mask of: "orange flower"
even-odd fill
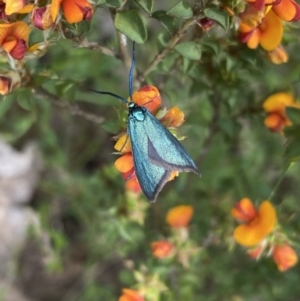
[[[235,229],[234,234],[234,239],[240,244],[246,246],[254,246],[261,242],[265,237],[267,235],[274,229],[276,221],[276,213],[274,207],[269,201],[265,201],[259,206],[258,210],[251,220],[249,220],[244,224],[240,225]]]
[[[19,60],[23,58],[27,51],[28,47],[27,43],[30,29],[26,23],[22,21],[8,24],[0,24],[0,46],[15,59]]]
[[[68,23],[72,24],[73,23],[77,23],[82,21],[83,20],[89,20],[92,18],[93,12],[94,12],[91,4],[86,0],[52,0],[51,13],[51,14],[53,21],[55,21],[57,17],[59,10],[60,6],[62,9],[65,17]]]
[[[286,271],[297,264],[298,260],[298,257],[296,253],[293,248],[291,248],[288,244],[284,244],[275,246],[273,252],[273,258],[279,270],[283,272]]]
[[[140,106],[146,107],[153,115],[161,105],[161,98],[160,94],[158,90],[155,86],[150,85],[146,85],[141,88],[137,91],[133,93],[132,97],[134,102]]]
[[[284,21],[298,21],[300,18],[300,6],[293,0],[283,0],[275,2],[277,3],[272,6],[272,9],[277,16]]]
[[[130,171],[134,166],[132,153],[128,153],[118,158],[115,162],[115,166],[118,171],[122,173],[126,173]]]
[[[183,124],[184,120],[184,113],[176,106],[166,112],[166,113],[160,120],[165,126],[170,127],[178,127]]]
[[[289,58],[288,55],[285,50],[280,44],[279,46],[274,49],[274,50],[267,52],[267,55],[271,62],[275,64],[280,64],[285,63],[287,62]]]
[[[168,225],[174,228],[185,227],[187,227],[193,215],[193,207],[188,205],[180,205],[182,206],[177,206],[169,210],[166,216],[166,221]]]
[[[280,43],[282,38],[283,32],[282,22],[275,14],[271,9],[266,14],[260,25],[256,27],[250,26],[242,22],[241,21],[239,29],[240,35],[239,33],[239,38],[241,42],[246,43],[249,48],[253,49],[257,48],[259,44],[263,48],[268,51],[274,50]]]
[[[160,241],[152,242],[151,245],[153,257],[154,256],[158,258],[165,258],[170,256],[171,255],[174,248],[172,244],[169,241],[165,240],[161,240],[163,241]]]
[[[243,222],[249,222],[254,219],[257,214],[257,212],[252,202],[249,198],[244,198],[240,200],[231,211],[232,216],[239,220]]]
[[[291,125],[291,121],[287,117],[285,111],[285,107],[295,107],[300,108],[300,104],[295,102],[294,98],[291,94],[283,92],[279,92],[274,94],[270,96],[265,100],[263,104],[263,108],[268,114],[264,121],[266,127],[275,132],[281,131],[286,126]]]
[[[141,193],[142,191],[138,181],[135,175],[134,176],[126,181],[126,185],[125,186],[126,190],[131,191],[137,194]]]
[[[122,294],[118,300],[119,301],[144,301],[144,299],[137,291],[130,289],[122,289]]]

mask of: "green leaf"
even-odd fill
[[[153,8],[154,0],[135,0],[135,2],[139,5],[147,12],[151,14]]]
[[[28,46],[30,47],[35,44],[38,43],[44,42],[44,36],[43,31],[42,31],[38,29],[33,28],[30,32],[29,35]]]
[[[300,125],[300,109],[292,107],[286,107],[286,112],[288,117],[291,121],[293,125]]]
[[[0,100],[0,119],[4,117],[7,112],[11,107],[14,101],[14,94],[12,93],[4,97],[1,97]]]
[[[286,157],[292,162],[294,162],[300,159],[300,139],[290,139],[287,144],[284,155]]]
[[[30,90],[31,89],[19,89],[17,96],[17,101],[20,106],[21,107],[26,110],[31,110],[33,107],[34,102],[33,101],[33,96]]]
[[[97,3],[97,5],[102,6],[106,6],[114,8],[120,8],[122,4],[122,0],[99,0]]]
[[[192,60],[199,60],[201,57],[201,51],[199,45],[193,42],[184,42],[186,43],[182,43],[175,46],[175,50],[185,57]]]
[[[175,26],[174,22],[174,18],[171,17],[166,14],[166,11],[157,11],[152,14],[153,19],[154,18],[157,19],[166,30],[170,33],[174,32]]]
[[[219,8],[215,7],[208,7],[204,9],[204,13],[206,17],[212,20],[213,20],[223,27],[226,30],[226,32],[229,27],[230,22],[230,18],[228,14],[224,11]]]
[[[147,33],[146,28],[141,17],[136,10],[128,10],[126,11],[119,12],[116,14],[115,23],[115,27],[121,32],[137,43],[143,43],[147,38]]]
[[[289,139],[290,138],[294,139],[295,138],[300,140],[300,125],[292,125],[294,126],[289,126],[285,127],[284,132],[285,136]]]
[[[63,82],[58,82],[55,87],[56,91],[59,96],[64,98],[64,99],[69,101],[73,101],[75,97],[76,87],[74,82],[70,81],[61,81]]]
[[[77,24],[77,30],[79,35],[85,35],[90,29],[91,23],[90,21],[86,21],[85,20],[81,21],[81,22]]]
[[[167,13],[167,15],[178,18],[183,19],[188,19],[192,17],[193,16],[193,12],[191,8],[187,2],[181,1],[170,9]]]

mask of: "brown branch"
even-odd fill
[[[71,105],[69,102],[65,101],[57,100],[57,96],[53,95],[46,90],[40,87],[36,88],[32,89],[34,95],[40,98],[43,98],[48,100],[55,105],[59,107],[67,110],[73,115],[79,116],[83,118],[88,121],[98,124],[102,124],[105,120],[105,118],[91,113],[85,112],[80,109],[78,105]]]
[[[89,42],[85,39],[77,46],[80,48],[85,48],[93,50],[96,50],[106,55],[118,58],[120,58],[120,56],[113,50],[99,45],[95,42]]]
[[[172,51],[177,44],[182,38],[190,27],[195,24],[195,19],[196,21],[198,17],[198,13],[196,15],[189,19],[184,22],[181,27],[178,31],[169,41],[166,47],[159,53],[156,56],[148,66],[144,72],[139,75],[139,82],[143,82],[145,78],[157,65],[170,51]]]

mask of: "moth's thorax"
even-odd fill
[[[133,102],[131,102],[128,104],[129,110],[129,118],[133,118],[137,121],[144,121],[145,117],[145,113],[146,109],[140,106],[139,106]]]

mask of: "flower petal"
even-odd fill
[[[137,91],[133,93],[132,97],[134,102],[138,104],[139,106],[143,106],[147,108],[152,114],[154,114],[161,104],[161,98],[160,94],[158,90],[155,86],[147,85],[141,88]]]
[[[177,206],[169,210],[167,214],[166,219],[167,224],[174,228],[183,227],[187,227],[193,215],[193,211],[194,211],[193,207],[188,205],[180,205],[182,206]]]
[[[273,254],[273,258],[279,270],[283,272],[286,271],[298,263],[298,257],[296,252],[288,244],[284,244],[282,245],[278,245],[274,247]]]
[[[261,47],[268,51],[274,50],[280,43],[282,38],[283,32],[283,28],[281,20],[280,20],[272,10],[270,10],[267,14],[260,27],[260,43]]]
[[[286,118],[281,114],[277,112],[273,112],[275,113],[271,113],[265,118],[264,123],[266,127],[270,130],[274,132],[280,132],[288,123],[288,119]]]
[[[130,140],[128,134],[123,134],[118,140],[114,146],[114,149],[120,152],[125,153],[131,152],[131,145]]]
[[[152,255],[158,258],[165,258],[170,256],[171,255],[174,248],[172,244],[168,241],[167,240],[163,240],[159,241],[156,241],[151,243]]]
[[[144,300],[140,294],[136,291],[131,289],[122,289],[122,294],[118,301],[144,301]]]
[[[295,101],[293,95],[289,94],[291,93],[280,92],[278,93],[273,94],[266,99],[263,104],[263,109],[267,112],[273,112],[275,111],[282,112],[284,113],[286,105],[287,106],[291,106],[295,104]]]
[[[166,112],[166,114],[159,120],[167,127],[178,127],[183,124],[184,120],[185,121],[184,117],[184,113],[176,106]]]
[[[257,215],[257,212],[252,202],[249,198],[244,198],[240,200],[231,211],[232,216],[237,219],[244,222],[249,222],[254,219]]]
[[[60,8],[60,3],[61,5],[62,0],[52,0],[51,7],[51,14],[53,22],[55,22],[56,19]]]
[[[133,157],[131,153],[127,154],[126,154],[118,158],[115,162],[115,166],[118,171],[122,173],[125,173],[129,171],[133,168],[134,164],[133,161]]]
[[[77,23],[83,20],[85,15],[83,11],[83,9],[87,8],[91,9],[92,7],[90,3],[85,0],[63,0],[61,4],[64,15],[68,23],[72,24],[73,23]]]
[[[295,2],[292,0],[281,0],[278,4],[274,5],[273,5],[272,9],[274,12],[281,20],[286,21],[297,21],[299,17],[300,6]]]

